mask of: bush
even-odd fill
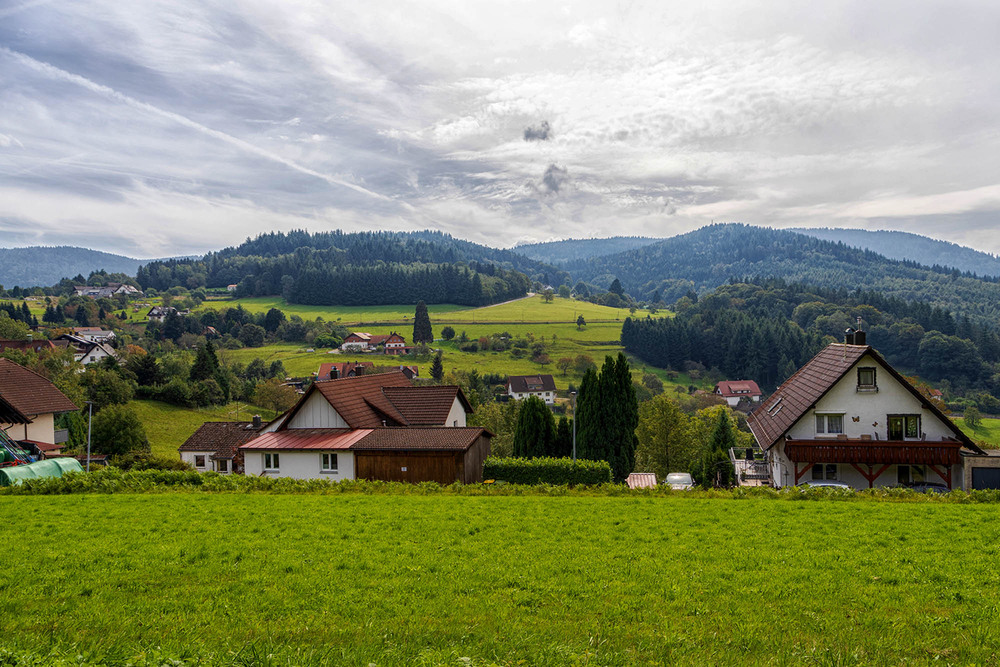
[[[471,342],[464,344],[460,345],[460,351],[466,352],[475,353],[479,351],[479,347],[477,342]]]
[[[578,460],[574,462],[571,458],[550,458],[542,457],[531,459],[490,457],[484,463],[483,479],[493,479],[515,484],[533,485],[540,484],[567,485],[594,485],[610,483],[612,478],[611,466],[605,461]]]
[[[192,392],[190,385],[180,378],[174,378],[158,391],[158,396],[159,400],[175,405],[189,407],[193,407]]]
[[[453,327],[449,326],[445,326],[441,331],[441,335],[444,340],[448,341],[452,340],[455,336],[455,331]]]

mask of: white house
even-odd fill
[[[745,380],[731,381],[727,380],[718,382],[715,387],[715,394],[724,397],[729,407],[734,408],[738,406],[741,400],[746,400],[754,403],[758,403],[763,395],[756,382],[751,380]]]
[[[860,331],[849,335],[846,343],[828,345],[780,387],[749,416],[748,425],[765,455],[774,487],[783,487],[818,481],[840,481],[856,489],[935,482],[949,488],[966,487],[965,467],[986,454],[939,410],[865,342],[865,333]]]
[[[535,396],[541,399],[547,404],[555,404],[556,390],[553,377],[549,375],[535,375],[533,376],[509,376],[506,386],[507,394],[513,398],[520,400],[526,399],[530,396]]]
[[[107,343],[112,341],[115,337],[115,333],[109,330],[105,330],[99,327],[73,327],[74,335],[89,342],[100,343]]]
[[[258,435],[265,426],[259,416],[255,416],[252,422],[206,422],[178,448],[181,459],[198,471],[213,471],[223,474],[244,473],[243,454],[238,448]]]
[[[12,439],[42,451],[49,451],[56,442],[54,420],[55,414],[74,411],[78,409],[52,382],[38,374],[7,359],[0,358],[0,428]]]

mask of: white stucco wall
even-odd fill
[[[55,444],[54,416],[51,412],[43,415],[29,416],[32,420],[32,423],[26,425],[20,424],[0,424],[0,426],[13,440],[22,440],[27,439],[49,444]]]
[[[210,451],[185,451],[180,453],[181,460],[190,465],[196,470],[200,472],[206,472],[214,469],[211,457],[215,452],[212,450]],[[195,464],[195,456],[204,456],[205,465],[200,467]]]
[[[523,400],[531,396],[535,396],[543,400],[547,404],[554,404],[555,400],[555,391],[543,392],[515,392],[512,390],[508,389],[508,395],[518,400]]]
[[[444,426],[453,427],[453,426],[464,427],[467,425],[467,416],[464,408],[460,400],[456,396]]]
[[[266,476],[273,477],[288,477],[298,479],[327,479],[336,481],[355,478],[354,454],[349,451],[325,452],[318,450],[298,451],[292,450],[281,450],[273,453],[279,454],[279,470],[266,472]],[[244,450],[244,469],[246,475],[260,476],[264,471],[264,452],[257,450]],[[337,473],[327,473],[321,471],[321,455],[325,453],[333,453],[337,455],[338,469]]]
[[[954,436],[950,429],[928,410],[882,366],[878,365],[870,355],[866,355],[824,396],[817,403],[815,409],[807,412],[788,432],[788,437],[794,439],[836,439],[836,435],[816,434],[816,413],[844,414],[844,432],[850,438],[855,439],[865,435],[877,435],[880,440],[888,440],[888,414],[921,414],[921,431],[932,441]],[[876,366],[878,392],[857,392],[857,367]]]
[[[348,425],[330,404],[320,391],[315,390],[288,423],[288,429],[301,428],[348,428]]]

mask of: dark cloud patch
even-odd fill
[[[558,193],[561,187],[569,180],[568,170],[555,164],[550,164],[544,173],[542,179],[542,191],[549,193]]]
[[[551,127],[548,121],[544,120],[537,126],[530,126],[524,129],[523,138],[526,141],[546,141],[550,138],[551,132]]]

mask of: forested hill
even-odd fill
[[[105,270],[109,273],[124,273],[133,276],[140,265],[148,261],[84,248],[68,246],[48,247],[0,248],[0,285],[9,288],[16,286],[24,287],[49,286],[58,283],[61,279],[75,276],[79,274],[86,276],[93,271]]]
[[[555,265],[561,265],[571,262],[619,253],[649,245],[664,239],[645,237],[612,237],[597,239],[570,239],[558,241],[515,246],[514,251],[535,260]]]
[[[930,266],[938,265],[950,268],[956,268],[983,276],[1000,276],[1000,258],[993,255],[956,244],[906,232],[894,231],[876,231],[836,228],[824,228],[810,229],[803,228],[788,230],[826,240],[842,242],[852,247],[871,250],[892,259],[909,260]]]
[[[691,289],[704,291],[724,283],[733,277],[757,276],[782,278],[791,281],[838,289],[878,291],[888,296],[921,301],[982,321],[1000,318],[1000,283],[941,267],[931,268],[910,261],[892,260],[873,252],[784,230],[776,230],[739,224],[716,224],[650,245],[615,255],[567,264],[566,268],[578,279],[605,286],[617,276],[628,293],[640,299],[651,299],[658,291],[664,301],[671,302]]]

